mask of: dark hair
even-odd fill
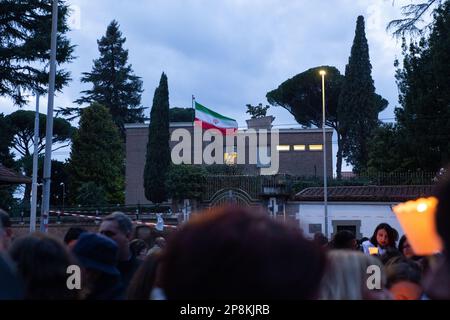
[[[130,246],[130,250],[133,255],[133,256],[137,257],[143,249],[148,249],[148,245],[147,244],[144,240],[139,239],[135,239],[131,241],[129,245]]]
[[[16,240],[11,247],[10,253],[17,266],[18,271],[25,283],[25,298],[36,300],[44,299],[49,300],[58,300],[79,299],[79,292],[76,290],[69,290],[66,283],[67,279],[67,270],[68,266],[76,264],[76,260],[70,253],[63,243],[57,239],[45,234],[36,233]]]
[[[326,257],[323,249],[303,237],[298,229],[272,220],[267,214],[236,206],[229,206],[198,214],[172,235],[162,255],[160,284],[169,300],[190,299],[188,300],[235,299],[311,299],[317,296],[319,284],[324,272]]]
[[[388,236],[389,242],[387,246],[388,247],[396,248],[396,242],[398,239],[398,232],[388,224],[386,223],[380,223],[376,228],[371,238],[370,237],[370,241],[374,246],[378,246],[377,238],[377,234],[379,230],[383,229],[387,232]]]
[[[159,260],[159,253],[155,253],[155,254],[147,256],[136,271],[131,280],[127,290],[127,300],[149,300],[151,292],[154,286],[156,278],[156,271],[158,266]]]
[[[319,245],[322,246],[324,246],[328,244],[328,238],[321,232],[316,232],[313,237],[313,241]]]
[[[398,246],[398,249],[403,256],[403,253],[404,245],[407,240],[406,235],[404,235],[400,238]]]
[[[385,269],[387,277],[387,288],[389,288],[396,283],[402,281],[406,281],[421,285],[422,275],[421,268],[417,262],[411,260],[401,256],[390,259],[385,265]]]
[[[450,173],[447,173],[445,177],[442,181],[438,186],[435,192],[438,202],[436,213],[436,221],[437,231],[443,241],[444,248],[446,249],[446,257],[450,262],[450,257],[449,253],[450,249]]]
[[[353,249],[353,245],[352,242],[356,239],[355,235],[351,231],[345,230],[341,230],[335,234],[332,241],[331,246],[332,249]]]
[[[0,227],[7,228],[11,227],[12,226],[10,218],[7,212],[3,211],[5,210],[0,209]]]
[[[82,234],[88,231],[84,229],[77,227],[72,227],[70,228],[69,228],[64,237],[64,243],[68,244],[72,241],[77,240],[80,236]]]

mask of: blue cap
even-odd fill
[[[73,252],[81,263],[83,267],[96,270],[113,275],[120,275],[118,268],[117,270],[118,256],[118,247],[115,242],[107,237],[100,234],[86,232],[81,235],[73,249]]]

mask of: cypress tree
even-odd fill
[[[388,102],[381,97],[375,94],[374,82],[371,75],[372,66],[370,62],[369,53],[369,48],[365,33],[364,16],[358,16],[355,35],[348,63],[345,72],[345,78],[339,98],[338,107],[339,121],[341,128],[348,135],[343,144],[343,154],[346,159],[354,168],[354,172],[359,172],[367,168],[368,156],[368,143],[373,130],[379,126],[378,114],[387,107]]]
[[[144,122],[144,116],[143,111],[145,108],[141,106],[142,80],[134,74],[131,64],[128,64],[128,51],[122,47],[126,40],[120,31],[118,22],[114,20],[110,24],[107,29],[106,34],[98,42],[98,47],[101,58],[94,60],[94,65],[90,73],[83,73],[82,83],[92,83],[92,89],[83,91],[84,96],[74,102],[81,104],[97,102],[108,108],[112,116],[113,121],[118,127],[123,138],[125,133],[124,126],[125,123],[129,123]],[[79,109],[72,110],[68,108],[69,111],[79,111]]]
[[[154,95],[150,118],[149,133],[148,140],[144,173],[144,186],[146,198],[154,203],[161,203],[167,199],[167,190],[165,185],[169,168],[171,162],[169,141],[170,137],[169,128],[169,97],[167,77],[163,72],[162,74],[159,85],[156,89]]]
[[[97,103],[93,103],[90,107],[84,109],[81,115],[79,129],[74,135],[73,140],[69,163],[69,177],[71,193],[71,202],[75,201],[78,193],[86,183],[93,182],[99,189],[103,189],[106,194],[107,201],[111,204],[119,204],[124,202],[124,151],[123,144],[118,129],[112,120],[112,118],[107,108]]]

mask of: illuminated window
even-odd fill
[[[294,145],[294,151],[304,151],[306,150],[306,146],[304,145]]]
[[[237,163],[237,152],[231,152],[229,153],[225,152],[224,155],[224,163],[227,165],[233,165]]]
[[[309,145],[309,150],[312,151],[322,151],[323,149],[323,145],[319,144],[321,145]]]
[[[290,146],[288,145],[278,145],[277,147],[277,151],[290,151]]]

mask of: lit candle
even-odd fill
[[[379,251],[379,248],[377,247],[370,247],[368,248],[369,250],[370,255],[378,255]]]
[[[437,253],[442,250],[442,242],[437,232],[436,227],[435,216],[438,200],[434,196],[429,198],[421,198],[414,201],[409,201],[393,207],[393,210],[403,229],[414,251],[418,255],[429,255]]]

